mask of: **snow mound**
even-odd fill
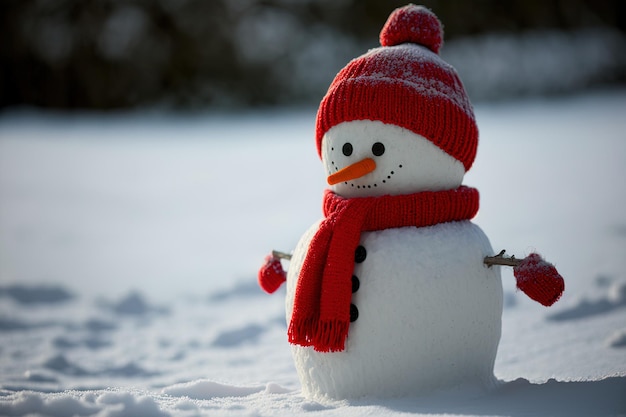
[[[255,343],[261,335],[265,332],[265,328],[257,324],[248,324],[241,328],[223,331],[219,334],[213,342],[212,345],[216,347],[226,348],[240,345],[246,343]]]
[[[236,386],[208,380],[198,380],[165,387],[160,394],[131,389],[123,390],[115,389],[84,391],[66,391],[58,393],[45,393],[29,391],[5,392],[0,397],[0,415],[13,416],[39,415],[57,417],[74,416],[137,417],[195,416],[221,415],[226,416],[257,415],[288,416],[299,415],[303,412],[314,412],[321,416],[398,415],[423,415],[436,416],[453,415],[476,416],[525,416],[548,415],[553,417],[622,416],[626,410],[626,399],[622,396],[626,389],[626,377],[609,377],[595,381],[559,381],[552,379],[538,385],[522,378],[505,383],[487,395],[466,397],[443,394],[422,398],[400,398],[381,400],[366,399],[349,401],[312,402],[274,383],[263,386]]]
[[[626,348],[626,328],[615,331],[609,338],[608,337],[607,344],[608,346],[614,348]]]
[[[144,416],[163,417],[170,416],[170,413],[162,411],[156,401],[150,397],[141,395],[137,396],[127,392],[106,392],[98,397],[96,401],[97,405],[102,405],[105,412],[101,415],[109,417],[131,417]]]
[[[206,400],[218,397],[243,397],[266,390],[268,387],[261,386],[244,387],[224,384],[208,380],[200,380],[191,382],[176,384],[162,389],[162,393],[172,396],[181,397],[188,397],[193,399]]]
[[[16,284],[4,287],[0,287],[0,296],[6,296],[21,304],[49,304],[62,303],[68,301],[73,298],[73,294],[60,286],[45,285],[37,286],[28,286]]]
[[[607,293],[601,298],[594,300],[589,300],[585,298],[581,298],[577,303],[566,309],[548,316],[548,320],[556,321],[575,320],[609,313],[626,307],[626,282],[618,282],[609,287]]]
[[[114,417],[139,417],[143,416],[158,417],[166,417],[172,414],[161,410],[155,399],[147,396],[115,391],[91,392],[73,392],[46,394],[24,391],[11,396],[13,401],[9,403],[0,400],[0,415],[16,416],[39,415],[53,417],[82,416]]]
[[[110,305],[110,307],[115,313],[120,315],[141,316],[154,312],[163,314],[167,313],[167,309],[162,307],[158,307],[150,305],[141,294],[133,291],[120,300]]]

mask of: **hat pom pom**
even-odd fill
[[[564,280],[553,265],[547,262],[538,253],[532,253],[520,262],[513,270],[517,283],[517,287],[534,300],[545,306],[549,306],[555,303],[561,296],[564,290]]]
[[[380,33],[380,42],[382,46],[393,46],[405,43],[415,43],[426,47],[437,54],[443,43],[443,30],[442,25],[434,13],[422,6],[418,6],[411,4],[394,10],[388,19]]]
[[[282,267],[282,265],[279,258],[269,254],[265,259],[265,263],[258,272],[258,282],[262,289],[268,293],[274,293],[286,280],[286,274]]]

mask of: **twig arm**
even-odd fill
[[[520,264],[523,261],[515,258],[514,255],[510,257],[504,257],[505,251],[504,249],[500,253],[494,256],[489,256],[484,258],[484,264],[490,267],[496,265],[510,266],[514,267]],[[292,256],[291,254],[275,250],[272,251],[272,256],[280,259],[291,260]]]
[[[523,261],[515,258],[514,255],[510,257],[504,257],[505,251],[503,248],[500,253],[494,256],[488,257],[490,256],[484,258],[484,263],[489,267],[496,265],[512,266],[513,267],[517,266]]]
[[[292,256],[292,255],[287,253],[275,250],[272,251],[272,256],[276,258],[288,260],[291,260]]]

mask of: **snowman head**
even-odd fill
[[[422,136],[399,126],[385,124],[379,121],[365,120],[356,120],[341,123],[331,128],[322,139],[322,159],[331,189],[338,194],[349,198],[354,197],[407,194],[428,190],[433,191],[457,188],[461,184],[465,171],[463,164],[449,155]]]
[[[472,106],[456,71],[438,56],[443,41],[442,26],[436,16],[425,7],[409,5],[393,11],[380,34],[381,47],[373,49],[348,63],[335,77],[319,107],[316,124],[316,141],[318,153],[322,159],[331,188],[340,195],[351,197],[410,193],[428,190],[452,189],[460,186],[464,174],[472,165],[477,151],[478,133]]]

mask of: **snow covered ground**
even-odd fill
[[[476,107],[481,136],[478,157],[465,182],[481,190],[481,210],[475,221],[484,229],[496,251],[503,249],[520,257],[535,249],[556,266],[567,281],[565,295],[548,310],[515,291],[512,271],[504,269],[505,303],[502,338],[494,371],[503,384],[494,392],[479,397],[450,393],[420,398],[315,403],[302,398],[285,335],[283,291],[269,297],[256,288],[256,271],[271,248],[290,251],[306,228],[320,216],[324,176],[313,145],[314,109],[229,115],[166,115],[148,112],[111,115],[78,115],[23,112],[0,114],[0,415],[175,416],[269,415],[354,416],[368,415],[603,416],[626,415],[626,179],[626,89],[559,98],[483,105]]]

